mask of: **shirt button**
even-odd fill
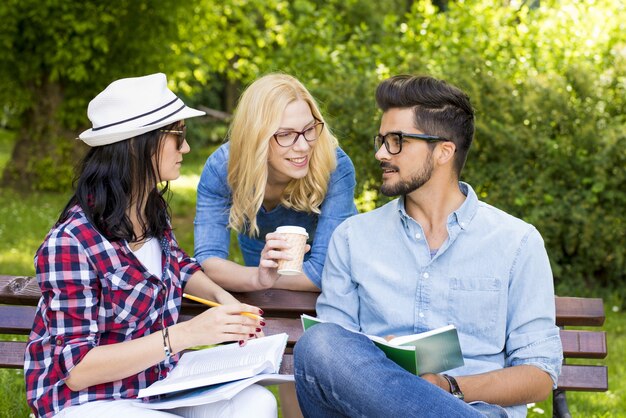
[[[153,370],[154,373],[157,374],[159,373],[159,369],[158,367],[154,367]]]
[[[430,273],[427,272],[423,273],[423,278],[427,279],[428,277],[429,279],[429,274]]]
[[[421,240],[421,235],[420,233],[416,233],[415,236],[415,238],[419,240],[420,238]]]
[[[165,294],[166,293],[166,289],[164,287],[161,291],[162,294]]]
[[[425,317],[424,316],[424,315],[421,311],[419,314],[420,319],[421,318]]]
[[[63,343],[62,339],[61,338],[57,338],[56,340],[56,344],[57,346],[61,346]]]

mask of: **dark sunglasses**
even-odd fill
[[[186,133],[187,129],[185,124],[184,124],[180,130],[172,130],[160,129],[159,132],[161,132],[176,135],[177,137],[177,146],[179,150],[181,149],[183,145],[186,138]]]

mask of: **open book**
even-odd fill
[[[452,324],[426,332],[397,337],[388,341],[381,337],[377,336],[364,334],[374,342],[389,358],[408,371],[417,375],[428,373],[439,373],[465,365],[456,328]],[[304,331],[318,323],[325,322],[317,318],[304,314],[301,317]]]
[[[142,402],[136,402],[134,405],[138,407],[150,409],[164,410],[186,406],[191,406],[202,405],[220,401],[232,399],[236,395],[244,389],[253,384],[258,384],[264,386],[281,384],[287,382],[292,382],[295,380],[293,375],[287,375],[271,373],[271,374],[263,373],[244,379],[207,386],[166,394],[154,399]]]
[[[278,374],[288,337],[286,333],[282,333],[257,339],[250,340],[242,347],[235,343],[185,353],[169,375],[164,379],[156,382],[146,388],[140,390],[138,394],[139,398],[166,394],[248,378],[261,374]]]

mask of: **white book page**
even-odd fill
[[[253,384],[259,384],[264,386],[273,385],[294,381],[294,375],[266,374],[259,374],[249,378],[212,386],[198,388],[166,396],[162,399],[157,401],[145,402],[138,401],[135,406],[143,408],[164,410],[185,406],[193,406],[211,403],[220,401],[230,399],[247,387]]]
[[[371,335],[356,331],[350,331],[364,335],[374,342],[403,350],[412,351],[416,350],[414,346],[400,346],[392,341],[397,339],[394,339],[388,342],[385,338],[374,335]],[[327,322],[320,319],[306,314],[302,314],[301,317],[303,328],[305,330],[309,327],[316,323],[322,323]],[[397,338],[403,338],[402,336]]]
[[[259,373],[278,373],[288,335],[283,333],[258,339],[249,340],[243,348],[236,343],[185,353],[172,371],[165,379],[156,382],[150,386],[139,391],[138,397],[145,397],[219,383],[249,377]]]
[[[454,325],[448,325],[436,329],[417,334],[395,337],[388,341],[383,337],[361,333],[366,336],[371,340],[384,345],[404,350],[415,350],[415,346],[404,346],[403,344],[410,343],[430,336],[448,331],[454,329]],[[306,329],[314,323],[320,323],[327,322],[317,318],[306,314],[302,314],[301,317],[304,329]]]
[[[408,343],[422,339],[454,329],[454,325],[448,325],[443,327],[417,334],[396,337],[390,340],[389,344],[394,346]]]

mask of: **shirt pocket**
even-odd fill
[[[105,305],[107,312],[116,324],[123,324],[131,328],[135,328],[137,323],[149,315],[154,299],[154,289],[151,283],[144,278],[142,273],[138,270],[129,266],[125,266],[104,275],[108,290],[108,297],[106,298]]]
[[[449,283],[449,322],[457,327],[463,333],[479,339],[487,339],[497,334],[497,328],[499,321],[501,298],[502,280],[495,278],[462,277],[464,278],[451,278]]]

